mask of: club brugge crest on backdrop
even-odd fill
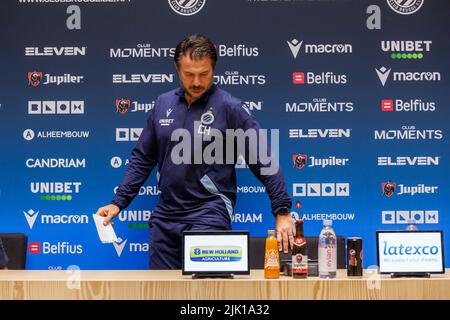
[[[305,165],[307,161],[307,155],[301,154],[294,154],[293,157],[294,166],[299,169],[302,169]]]
[[[170,7],[177,13],[181,15],[188,16],[193,15],[199,12],[203,7],[206,1],[207,0],[168,0]]]
[[[123,114],[127,112],[129,108],[131,103],[129,99],[118,99],[116,100],[116,104],[117,112]]]
[[[29,85],[35,86],[35,87],[39,85],[42,79],[43,75],[43,73],[41,72],[34,71],[32,72],[28,72],[28,75]]]
[[[387,0],[387,2],[391,9],[398,13],[403,15],[407,15],[412,14],[416,12],[420,9],[424,2],[424,0]]]
[[[382,188],[384,195],[388,196],[388,197],[392,196],[392,195],[395,191],[396,187],[396,183],[394,182],[386,182],[382,183]]]
[[[212,112],[212,110],[208,110],[208,111],[202,114],[201,117],[201,124],[205,126],[210,126],[214,121],[214,116]]]

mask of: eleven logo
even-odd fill
[[[119,257],[120,257],[127,242],[127,240],[122,240],[121,238],[117,238],[119,239],[115,242],[113,242],[113,245],[118,256]]]
[[[25,217],[30,228],[31,229],[32,229],[39,214],[39,211],[35,212],[31,209],[27,211],[23,211],[23,213]]]
[[[385,84],[388,78],[391,71],[391,69],[386,69],[384,66],[379,69],[376,69],[375,67],[375,71],[376,71],[380,81],[383,87]]]
[[[439,212],[436,210],[410,210],[412,211],[404,210],[400,210],[396,211],[382,211],[382,224],[407,224],[409,220],[415,220],[419,224],[435,224],[439,223]]]

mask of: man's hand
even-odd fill
[[[290,215],[277,215],[276,219],[276,223],[277,239],[279,251],[283,250],[284,254],[288,252],[288,246],[289,244],[292,251],[293,247],[295,233],[294,222]]]
[[[109,224],[111,220],[117,216],[120,212],[120,208],[113,204],[109,204],[98,209],[96,213],[96,214],[101,216],[105,218],[103,223],[105,226]]]

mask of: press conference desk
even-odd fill
[[[17,299],[64,299],[68,300],[91,299],[108,299],[195,300],[239,300],[318,299],[348,299],[357,300],[386,299],[390,300],[405,299],[450,299],[450,269],[446,269],[446,275],[434,275],[430,278],[402,278],[392,279],[387,276],[381,277],[365,274],[363,278],[347,278],[345,270],[338,270],[337,278],[330,280],[319,280],[316,276],[301,280],[283,276],[275,280],[268,280],[263,278],[263,270],[252,270],[250,276],[237,276],[233,279],[199,279],[193,280],[187,276],[182,276],[180,271],[81,271],[79,275],[80,283],[76,274],[69,274],[64,271],[0,271],[0,300]]]

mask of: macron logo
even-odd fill
[[[375,69],[380,80],[382,84],[382,86],[384,86],[388,78],[391,71],[391,69],[386,69],[384,66],[379,69]]]
[[[296,39],[294,39],[290,41],[287,41],[287,45],[288,44],[292,54],[294,57],[295,58],[296,58],[301,47],[303,41],[300,41],[300,42]]]
[[[39,213],[39,211],[37,212],[35,212],[31,209],[27,211],[28,212],[23,211],[25,217],[27,221],[30,228],[31,229],[32,229],[37,218]]]
[[[119,237],[117,242],[113,242],[114,247],[118,256],[119,257],[120,257],[123,251],[125,245],[127,241],[128,240],[123,240],[120,238]]]
[[[172,112],[174,110],[171,108],[167,110],[166,111],[166,118],[168,118]]]

